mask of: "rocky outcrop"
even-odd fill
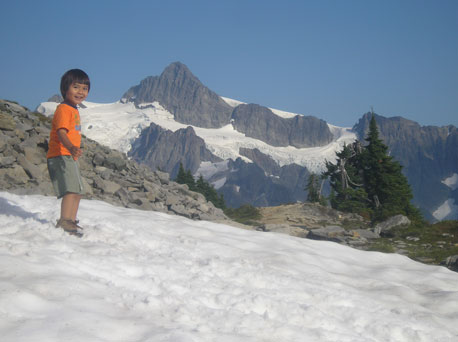
[[[212,203],[206,201],[203,195],[190,191],[186,185],[181,185],[171,181],[167,173],[157,171],[153,172],[148,168],[128,159],[124,154],[100,145],[94,141],[84,138],[82,142],[84,154],[79,160],[80,168],[87,193],[86,198],[102,200],[117,205],[145,210],[154,210],[183,216],[194,219],[215,220],[227,220],[222,211],[214,207]],[[47,171],[46,154],[50,129],[50,120],[37,113],[32,113],[20,105],[11,102],[0,100],[0,190],[22,194],[33,194],[54,195]]]
[[[308,173],[307,169],[296,164],[288,165],[278,168],[274,174],[271,173],[273,165],[268,162],[262,166],[271,166],[267,171],[257,164],[245,162],[241,158],[237,158],[235,161],[229,160],[227,164],[227,171],[223,174],[218,175],[225,178],[224,185],[218,188],[218,192],[222,193],[228,206],[236,208],[247,203],[257,206],[274,206],[299,201],[303,201],[307,198],[304,190]],[[263,154],[258,151],[258,158]]]
[[[254,149],[244,148],[240,148],[239,151],[240,155],[244,156],[251,160],[254,163],[261,167],[267,175],[279,175],[281,171],[281,168],[275,160],[271,157],[263,153],[256,148]]]
[[[179,164],[182,163],[185,169],[190,170],[194,173],[198,168],[202,161],[206,161],[217,162],[222,160],[214,155],[206,148],[204,140],[196,135],[194,129],[190,126],[185,129],[180,129],[174,132],[162,128],[156,124],[152,123],[148,128],[143,130],[128,155],[132,157],[138,162],[146,165],[153,170],[159,169],[169,173],[173,179],[178,174]]]
[[[140,84],[129,89],[122,97],[122,101],[130,101],[136,104],[149,103],[157,101],[167,110],[174,115],[175,119],[179,122],[200,127],[211,128],[219,128],[229,123],[232,109],[223,99],[205,86],[191,72],[183,63],[175,62],[168,66],[160,76],[150,76],[141,81]]]
[[[333,140],[333,136],[326,122],[315,117],[298,115],[292,118],[283,118],[273,113],[269,108],[254,104],[241,104],[235,108],[232,114],[232,123],[235,129],[249,137],[261,140],[272,146],[293,146],[299,148],[321,146],[327,145]]]
[[[428,220],[435,220],[432,212],[449,199],[454,199],[458,204],[458,191],[448,187],[442,181],[458,172],[458,132],[456,127],[451,125],[442,127],[428,126],[421,126],[416,122],[399,117],[388,118],[375,114],[375,118],[380,132],[380,137],[389,148],[390,153],[403,167],[403,172],[412,188],[414,198],[413,202],[420,208]],[[366,113],[353,128],[362,142],[366,135],[371,117],[371,113]],[[450,219],[458,218],[458,212],[454,216],[446,217]]]
[[[391,217],[383,222],[380,223],[375,226],[374,231],[377,235],[386,236],[391,236],[390,231],[395,228],[400,227],[406,227],[410,225],[411,221],[406,216],[402,215],[397,215],[392,217]]]

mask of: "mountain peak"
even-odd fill
[[[229,123],[232,107],[225,102],[221,97],[202,84],[198,78],[192,74],[186,65],[180,62],[174,62],[165,69],[160,76],[150,76],[141,81],[140,84],[129,89],[122,97],[122,102],[133,102],[137,105],[143,103],[159,102],[165,109],[172,113],[178,122],[208,128],[219,128]]]

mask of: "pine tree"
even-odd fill
[[[176,178],[175,179],[176,182],[180,184],[185,184],[186,180],[186,173],[185,171],[182,163],[180,163],[179,168],[179,170]]]
[[[318,174],[313,173],[312,172],[308,178],[308,181],[305,190],[309,191],[308,192],[307,199],[310,202],[315,203],[319,203],[322,205],[327,205],[326,200],[322,194],[321,194],[323,182],[324,182],[324,178],[319,176]]]
[[[358,142],[351,145],[345,145],[342,151],[336,153],[338,163],[334,164],[327,161],[326,164],[327,171],[322,176],[329,177],[331,188],[331,195],[329,199],[332,207],[342,211],[355,212],[365,216],[368,216],[367,201],[367,195],[362,183],[361,160],[361,148]]]
[[[185,183],[183,184],[187,184],[189,188],[191,191],[195,191],[196,189],[196,185],[195,180],[191,172],[191,170],[187,170],[185,173]]]
[[[182,164],[180,162],[179,170],[178,174],[175,180],[178,183],[183,184],[187,184],[191,191],[195,191],[200,193],[204,196],[206,200],[212,202],[216,207],[221,209],[225,209],[226,207],[223,195],[219,195],[215,189],[211,184],[204,180],[203,175],[200,175],[196,182],[190,170],[185,171]]]
[[[402,214],[416,219],[420,217],[419,212],[410,202],[413,197],[411,189],[406,177],[402,173],[402,166],[388,154],[388,148],[379,137],[379,133],[374,115],[373,114],[370,122],[369,131],[366,140],[368,143],[362,154],[361,160],[363,169],[364,187],[367,193],[368,199],[370,206],[374,213],[374,220],[380,221],[396,214]]]
[[[336,153],[337,159],[337,164],[326,162],[326,172],[322,175],[329,177],[332,193],[330,197],[331,206],[339,210],[359,213],[365,216],[370,215],[373,221],[381,221],[393,215],[402,214],[414,220],[422,220],[420,212],[410,202],[413,196],[406,177],[402,173],[402,166],[388,154],[388,148],[380,138],[374,114],[372,116],[366,140],[368,144],[363,148],[358,142],[344,147],[342,151]]]

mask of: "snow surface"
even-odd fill
[[[106,104],[101,104],[89,102],[83,102],[85,108],[80,109],[83,134],[92,139],[111,148],[119,150],[126,153],[130,150],[132,142],[139,136],[142,129],[149,126],[151,122],[174,132],[179,129],[188,127],[189,125],[182,124],[174,120],[174,116],[163,108],[158,102],[143,104],[136,107],[131,102],[126,103],[118,102]],[[240,155],[238,150],[242,147],[254,149],[255,148],[270,156],[282,166],[294,163],[306,167],[312,172],[320,172],[324,170],[325,160],[332,161],[336,159],[335,152],[341,150],[344,144],[352,143],[356,139],[356,135],[349,128],[345,128],[329,125],[336,140],[325,146],[309,148],[281,147],[274,147],[259,140],[247,137],[243,134],[234,130],[233,126],[230,124],[218,129],[209,129],[192,126],[198,136],[204,140],[208,149],[217,156],[223,159],[230,159],[234,160],[239,157],[250,163],[248,158]],[[44,102],[36,110],[50,117],[54,113],[57,103],[49,102]],[[273,109],[274,113],[283,117],[291,117],[297,115]],[[223,98],[234,106],[242,102]]]
[[[361,251],[330,242],[308,240],[285,235],[244,230],[210,222],[195,221],[162,213],[142,211],[117,207],[98,201],[82,200],[79,215],[85,234],[81,240],[53,227],[59,211],[59,201],[52,197],[36,196],[19,196],[0,191],[0,335],[3,342],[29,341],[148,342],[288,342],[331,341],[374,342],[378,341],[449,342],[458,341],[458,274],[441,267],[421,264],[400,255]]]
[[[437,208],[433,213],[434,218],[435,218],[439,221],[446,219],[452,220],[457,219],[458,219],[458,205],[455,204],[455,200],[453,199],[447,199],[444,203]]]
[[[443,180],[442,183],[446,185],[453,190],[456,190],[458,187],[458,174],[456,173],[453,174],[453,175]]]
[[[433,217],[439,221],[446,219],[453,220],[458,219],[458,205],[456,204],[454,199],[450,198],[443,203],[432,213]],[[443,180],[442,179],[442,183],[446,185],[453,190],[456,190],[458,187],[458,174],[454,173],[453,175]]]

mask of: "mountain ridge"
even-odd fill
[[[311,147],[305,148],[294,147],[290,140],[291,130],[285,129],[279,134],[285,121],[277,120],[275,111],[262,106],[219,97],[228,106],[232,108],[231,122],[220,128],[212,129],[192,125],[196,135],[204,140],[206,147],[210,153],[224,160],[231,160],[224,171],[212,172],[213,166],[206,164],[209,160],[200,159],[197,155],[185,162],[184,166],[196,174],[206,174],[216,187],[227,196],[241,197],[233,205],[243,204],[244,198],[239,196],[240,189],[249,186],[243,179],[250,179],[250,172],[258,173],[256,183],[261,179],[268,184],[270,189],[277,187],[280,174],[272,174],[262,165],[256,163],[267,159],[258,154],[246,151],[255,150],[272,158],[277,167],[270,166],[270,170],[280,170],[282,166],[298,164],[291,169],[297,169],[294,174],[302,174],[302,180],[292,182],[286,191],[296,193],[293,197],[287,197],[289,201],[302,201],[306,196],[303,185],[310,172],[319,172],[323,170],[324,160],[335,161],[335,152],[358,137],[362,140],[367,124],[367,113],[352,127],[352,132],[346,129],[336,127],[316,118],[317,122],[326,126],[317,137]],[[454,175],[458,175],[456,128],[451,125],[441,128],[434,126],[421,126],[416,122],[399,117],[387,118],[376,115],[376,121],[381,127],[382,133],[393,156],[401,162],[405,172],[410,172],[407,178],[413,185],[415,201],[430,220],[439,220],[458,217],[458,195],[453,183]],[[130,128],[139,132],[148,127],[151,122],[173,132],[179,129],[184,129],[189,125],[176,119],[181,115],[167,112],[166,107],[155,94],[164,94],[170,90],[174,94],[200,94],[199,91],[191,92],[190,84],[194,84],[198,89],[208,89],[182,64],[172,63],[162,74],[151,78],[151,82],[156,88],[163,85],[163,89],[151,91],[150,97],[136,97],[133,90],[121,99],[119,106],[133,104],[139,116],[147,116],[144,121]],[[255,124],[256,120],[242,124],[240,118],[233,120],[233,113],[238,108],[253,108],[268,115],[259,116],[259,121],[269,117],[265,124],[271,124],[268,129]],[[248,193],[251,203],[270,204],[261,187],[257,187],[259,193]],[[173,139],[166,143],[149,146],[153,151],[143,153],[154,155],[163,155],[168,143],[177,143]],[[198,99],[199,95],[195,96],[190,103],[195,105],[205,103],[207,98]],[[304,117],[299,115],[284,116],[283,120]],[[183,93],[178,88],[180,79],[185,85]],[[198,111],[191,113],[190,119],[199,114],[198,107],[193,108]],[[260,166],[259,170],[250,166],[245,163],[253,163]],[[210,121],[204,112],[199,120]],[[80,113],[94,111],[90,105]],[[177,101],[189,101],[190,97],[187,95]],[[173,174],[176,165],[165,170]],[[183,103],[177,103],[174,108],[184,108]],[[138,139],[139,133],[130,135],[133,140]],[[150,167],[165,167],[153,163]],[[223,122],[230,116],[226,112]],[[301,189],[293,189],[293,184]],[[434,153],[439,153],[437,159]],[[242,170],[246,173],[243,177]]]

